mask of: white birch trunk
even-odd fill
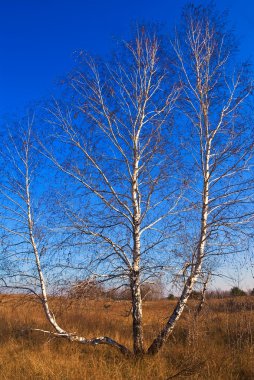
[[[132,355],[131,351],[128,348],[109,337],[105,336],[97,337],[89,339],[66,331],[60,327],[55,318],[49,306],[46,285],[41,265],[40,258],[34,234],[34,223],[32,214],[31,197],[30,193],[29,168],[29,143],[26,148],[25,154],[26,156],[24,161],[26,173],[25,176],[25,199],[27,207],[27,220],[29,233],[29,237],[32,248],[34,254],[37,271],[39,278],[41,293],[41,299],[44,311],[47,319],[51,325],[54,329],[54,332],[40,329],[31,329],[34,331],[38,331],[42,332],[58,337],[65,338],[73,342],[77,342],[83,344],[90,345],[94,345],[103,344],[111,346],[117,349],[125,355],[128,356]]]
[[[143,335],[142,312],[141,283],[140,282],[140,255],[141,251],[140,234],[140,202],[138,186],[138,173],[139,167],[138,146],[137,148],[138,140],[138,136],[135,140],[134,151],[134,166],[132,184],[133,213],[133,269],[131,273],[130,283],[132,299],[132,306],[133,328],[133,350],[135,355],[142,355],[144,351],[143,346]]]
[[[152,343],[147,352],[149,354],[156,354],[162,347],[166,342],[169,336],[173,330],[177,321],[181,316],[192,292],[194,286],[199,277],[201,270],[204,256],[207,237],[207,226],[208,212],[209,190],[209,170],[210,150],[210,146],[211,142],[210,139],[207,143],[206,158],[204,172],[203,197],[202,202],[203,202],[201,218],[201,222],[200,237],[197,252],[197,257],[196,262],[194,266],[191,270],[191,273],[186,282],[180,298],[173,312],[164,327],[156,338]]]

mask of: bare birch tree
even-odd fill
[[[166,60],[161,51],[159,40],[156,35],[141,28],[132,41],[123,43],[123,50],[115,56],[113,63],[97,62],[92,58],[85,56],[81,69],[70,77],[69,82],[74,99],[71,105],[65,106],[57,102],[50,109],[50,124],[54,126],[57,138],[51,149],[44,146],[44,153],[56,166],[62,172],[78,183],[85,195],[83,210],[65,207],[65,214],[69,219],[68,232],[89,237],[93,245],[100,243],[100,254],[96,257],[97,273],[99,264],[109,272],[103,276],[113,279],[127,281],[131,290],[133,316],[133,352],[138,355],[144,353],[142,315],[141,282],[153,274],[160,267],[151,253],[167,239],[169,230],[166,226],[173,217],[181,197],[177,176],[171,168],[177,166],[173,159],[173,152],[169,152],[165,137],[168,133],[164,126],[169,127],[169,115],[179,95],[179,83],[172,84]],[[64,144],[72,156],[68,161],[55,153],[58,144]],[[154,235],[151,239],[151,230]]]
[[[2,151],[2,155],[8,168],[8,173],[0,188],[1,195],[2,223],[1,228],[4,232],[4,238],[8,239],[5,243],[8,256],[12,263],[18,263],[14,269],[5,268],[5,272],[0,284],[6,288],[22,291],[35,295],[42,305],[47,319],[54,331],[49,331],[33,328],[32,330],[47,333],[86,345],[106,344],[115,347],[125,354],[130,354],[129,350],[114,340],[105,336],[88,339],[71,332],[66,331],[59,325],[49,304],[47,286],[42,263],[45,253],[46,248],[43,244],[43,240],[36,214],[36,199],[38,198],[40,189],[33,184],[38,180],[36,173],[38,154],[33,134],[33,119],[29,119],[26,127],[19,125],[14,134],[9,133],[7,143],[5,147]]]
[[[172,43],[178,63],[180,80],[183,84],[183,94],[181,101],[182,122],[186,123],[190,130],[184,128],[183,146],[187,153],[186,166],[191,166],[191,175],[188,179],[189,187],[191,192],[190,199],[194,207],[191,220],[192,226],[188,225],[187,230],[191,232],[195,228],[189,260],[184,264],[184,273],[186,278],[181,296],[172,314],[158,336],[149,348],[148,353],[153,354],[159,351],[169,336],[182,313],[195,284],[198,280],[207,261],[213,256],[227,254],[246,249],[241,238],[241,233],[245,234],[245,241],[248,224],[253,218],[253,184],[252,180],[253,150],[253,134],[248,123],[247,117],[248,107],[244,102],[254,89],[247,65],[234,66],[233,62],[235,47],[232,35],[225,30],[224,20],[220,19],[213,8],[196,7],[191,5],[184,12],[184,23],[182,35],[176,36]]]
[[[46,248],[40,241],[42,235],[37,225],[33,200],[41,189],[32,192],[34,167],[33,154],[40,152],[58,171],[56,204],[57,214],[49,222],[48,229],[55,234],[55,247],[69,248],[67,253],[57,250],[59,266],[66,277],[82,268],[90,275],[90,281],[112,281],[116,286],[127,285],[131,291],[132,307],[133,355],[155,354],[162,348],[182,314],[195,285],[199,280],[210,258],[230,253],[242,244],[241,234],[246,232],[253,215],[252,156],[252,135],[246,119],[247,109],[246,100],[253,90],[247,66],[233,67],[234,50],[230,35],[208,9],[201,7],[189,7],[185,13],[185,26],[181,36],[176,35],[172,43],[174,56],[164,51],[156,34],[140,28],[133,39],[125,43],[110,63],[98,60],[83,54],[79,68],[67,78],[66,98],[53,103],[47,110],[46,138],[40,138],[39,146],[35,150],[30,123],[26,134],[17,140],[11,137],[5,151],[11,169],[1,189],[4,221],[2,228],[8,236],[16,236],[7,245],[13,246],[13,254],[17,256],[17,246],[21,247],[19,258],[25,252],[28,258],[27,263],[22,269],[22,279],[35,279],[35,286],[16,284],[20,288],[36,294],[43,306],[46,318],[54,330],[44,332],[85,344],[106,344],[115,347],[125,354],[132,354],[128,348],[108,337],[83,338],[60,327],[49,305],[43,262]],[[144,347],[141,287],[144,282],[163,272],[174,270],[177,263],[182,281],[182,292],[173,312],[146,352]],[[188,252],[178,231],[179,227],[187,230],[189,246]],[[172,134],[172,120],[177,126]],[[178,116],[171,120],[173,114]]]

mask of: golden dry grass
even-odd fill
[[[92,347],[67,342],[63,339],[53,338],[38,332],[25,332],[30,327],[49,328],[42,313],[41,307],[29,298],[2,295],[0,299],[0,379],[5,380],[14,379],[19,380],[75,380],[96,379],[115,380],[154,379],[158,380],[175,379],[228,379],[237,380],[254,379],[254,297],[242,297],[237,299],[209,300],[208,305],[196,322],[193,315],[194,300],[184,315],[163,351],[155,357],[146,357],[142,360],[127,359],[116,351],[104,346]],[[130,304],[126,301],[87,301],[72,303],[63,299],[50,300],[56,311],[57,318],[63,327],[84,336],[108,335],[131,347],[131,319],[129,315]],[[144,325],[146,342],[150,342],[159,330],[173,306],[174,301],[163,301],[144,302]]]

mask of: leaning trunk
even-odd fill
[[[207,146],[205,167],[204,174],[203,197],[202,201],[203,205],[202,209],[201,220],[200,237],[197,250],[197,257],[196,262],[192,269],[190,274],[186,282],[181,296],[173,312],[164,327],[148,349],[147,353],[152,355],[157,353],[162,347],[165,343],[172,332],[174,328],[176,323],[180,317],[183,312],[189,298],[192,292],[194,286],[199,277],[201,271],[203,260],[205,253],[205,249],[207,237],[207,226],[208,212],[209,190],[209,180],[210,174],[209,170],[210,152],[211,146],[210,148],[211,141],[209,141]]]

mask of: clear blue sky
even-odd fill
[[[112,37],[121,37],[127,34],[130,23],[134,21],[160,21],[171,25],[175,23],[186,0],[82,0],[0,0],[1,9],[0,14],[0,114],[2,119],[5,114],[20,113],[29,103],[48,96],[54,89],[54,84],[58,78],[70,69],[72,65],[72,54],[75,50],[84,49],[92,53],[103,54],[111,50],[112,44]],[[216,0],[219,9],[229,9],[231,21],[236,25],[237,34],[242,38],[242,55],[251,56],[254,45],[254,0]],[[206,0],[200,1],[206,5]]]
[[[170,27],[176,23],[186,0],[64,0],[0,0],[0,111],[1,125],[6,119],[6,115],[22,114],[29,104],[42,98],[46,98],[53,92],[57,79],[66,73],[73,66],[73,52],[82,49],[99,55],[109,52],[113,46],[112,39],[127,36],[131,23],[139,21],[152,21],[165,23]],[[235,25],[236,33],[241,43],[241,56],[246,57],[254,57],[254,0],[214,0],[219,10],[228,9],[231,22]],[[251,274],[244,271],[242,286],[247,287],[253,287],[253,280]],[[223,280],[216,279],[215,284],[222,287],[230,285]],[[202,4],[207,4],[209,0],[200,0]],[[197,4],[197,0],[192,1]]]

